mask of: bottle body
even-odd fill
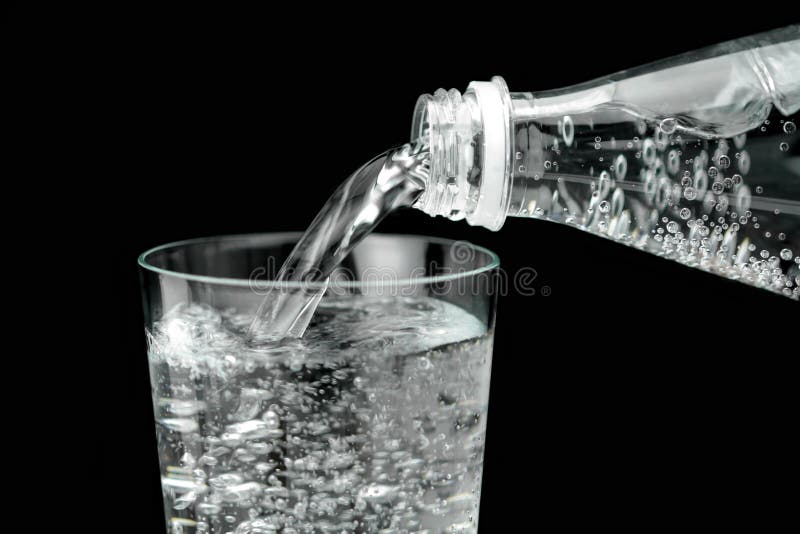
[[[417,205],[425,211],[498,230],[506,216],[543,218],[575,227],[698,267],[799,298],[800,252],[800,168],[798,122],[800,106],[800,27],[795,26],[685,55],[570,88],[542,93],[509,93],[498,77],[490,83],[473,83],[464,95],[452,90],[421,98],[413,135],[424,139],[431,153],[431,182]]]

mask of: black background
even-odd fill
[[[103,289],[119,336],[109,372],[121,378],[113,396],[115,418],[105,450],[111,477],[125,482],[113,484],[115,501],[136,509],[123,515],[131,532],[161,532],[164,527],[136,263],[137,254],[150,247],[178,239],[216,234],[303,229],[337,184],[370,157],[407,140],[416,97],[441,87],[464,90],[469,82],[502,74],[512,90],[542,90],[568,85],[706,45],[789,24],[774,12],[765,21],[741,14],[697,13],[695,6],[605,6],[604,13],[585,14],[577,3],[546,5],[496,5],[497,20],[463,4],[435,14],[426,6],[379,15],[371,8],[329,11],[298,3],[300,14],[210,6],[162,7],[133,5],[98,22],[108,34],[120,33],[99,67],[98,99],[103,102],[109,145],[93,237],[112,258],[112,285]],[[795,499],[782,486],[797,482],[796,406],[797,302],[700,272],[549,222],[509,219],[499,234],[409,211],[391,216],[379,230],[465,239],[495,250],[510,273],[527,266],[536,269],[536,296],[507,295],[499,302],[480,525],[483,533],[600,526],[628,529],[664,525],[679,527],[761,526],[788,518]]]

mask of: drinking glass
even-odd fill
[[[201,238],[164,245],[145,252],[139,259],[165,516],[169,533],[280,533],[477,532],[496,301],[500,278],[498,256],[468,242],[414,236],[373,234],[360,244],[331,277],[304,338],[257,344],[246,336],[258,306],[275,291],[317,290],[300,284],[276,284],[272,280],[301,234],[282,233]]]

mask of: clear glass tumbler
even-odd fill
[[[305,290],[297,284],[277,286],[272,280],[300,234],[263,234],[206,238],[168,244],[143,253],[140,259],[150,369],[166,519],[171,533],[363,533],[396,532],[464,533],[477,531],[496,300],[500,280],[498,258],[488,250],[466,243],[417,236],[375,235],[368,237],[333,275],[305,336],[266,344],[249,341],[246,334],[254,313],[269,291]]]

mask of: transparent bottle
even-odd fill
[[[697,267],[797,298],[800,294],[800,171],[798,123],[800,106],[800,25],[795,25],[703,49],[564,89],[533,93],[510,93],[501,77],[488,82],[473,82],[463,94],[453,89],[419,97],[411,137],[430,151],[430,173],[425,189],[414,206],[428,213],[498,230],[508,216],[540,218],[569,225]]]

